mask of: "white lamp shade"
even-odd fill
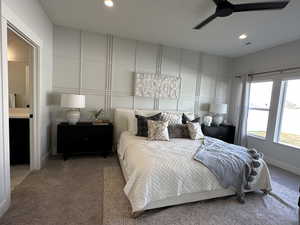
[[[84,108],[85,106],[85,97],[84,95],[66,94],[62,94],[61,97],[61,107],[68,108]]]
[[[227,104],[215,103],[211,104],[210,105],[210,111],[211,113],[220,114],[227,114]]]

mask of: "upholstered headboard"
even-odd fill
[[[134,117],[136,111],[140,111],[151,114],[159,113],[160,112],[164,112],[161,110],[153,110],[133,109],[128,109],[116,108],[114,112],[114,135],[115,145],[118,143],[121,133],[128,130],[128,118],[130,117]],[[192,118],[193,116],[194,118],[194,113],[192,112],[181,112]],[[167,112],[171,112],[169,111],[164,111]]]

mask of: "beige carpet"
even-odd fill
[[[11,190],[13,191],[18,185],[22,183],[25,178],[30,174],[30,166],[28,165],[15,165],[10,167],[11,179]]]
[[[64,162],[62,159],[49,160],[46,167],[39,171],[33,172],[19,185],[15,189],[12,194],[12,201],[11,206],[7,213],[0,220],[0,225],[97,225],[102,224],[102,215],[103,167],[115,164],[115,159],[109,158],[105,159],[98,157],[91,158],[86,157],[72,158]]]
[[[151,210],[145,213],[137,219],[130,218],[130,206],[128,201],[123,192],[124,182],[120,169],[116,167],[108,167],[104,169],[103,225],[108,225],[298,225],[297,218],[298,220],[297,210],[286,206],[272,196],[264,196],[259,193],[251,193],[247,195],[246,204],[241,204],[237,202],[235,197],[229,197],[170,207],[161,209]],[[275,194],[296,207],[297,199],[297,192],[289,189],[274,181],[273,188]]]
[[[177,225],[181,224],[188,225],[238,225],[277,225],[296,224],[296,213],[285,206],[272,197],[263,197],[259,195],[250,195],[246,205],[239,205],[233,197],[155,210],[148,211],[140,218],[135,220],[130,217],[130,206],[122,190],[124,183],[115,157],[104,158],[91,156],[87,157],[70,158],[67,162],[59,158],[48,160],[46,167],[41,170],[30,173],[21,184],[16,187],[12,194],[12,203],[10,209],[0,220],[0,225],[125,225]],[[272,175],[278,195],[282,196],[293,204],[297,203],[297,193],[299,186],[300,177],[274,167],[270,167]]]

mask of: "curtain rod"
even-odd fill
[[[280,69],[268,71],[259,72],[255,73],[251,73],[247,75],[250,76],[254,76],[267,74],[274,73],[281,73],[279,74],[286,72],[296,70],[300,70],[300,67],[292,67],[290,68]],[[234,77],[238,78],[240,78],[243,76],[239,75]]]

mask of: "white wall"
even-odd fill
[[[47,156],[50,144],[50,110],[48,98],[52,90],[52,83],[53,61],[53,26],[51,22],[48,17],[43,10],[38,0],[3,0],[4,4],[25,24],[34,34],[40,38],[43,44],[42,53],[41,51],[42,59],[41,66],[42,72],[40,75],[40,85],[41,94],[39,97],[40,104],[41,126],[41,133],[39,134],[41,138],[40,150],[41,152],[41,161]]]
[[[238,74],[245,74],[272,70],[300,66],[300,40],[299,40],[272,48],[260,51],[256,53],[237,58],[233,60],[234,76]],[[249,136],[248,140],[249,146],[254,147],[266,154],[266,158],[278,166],[296,173],[300,174],[300,150],[295,149],[290,147],[277,144],[270,141],[257,139]],[[237,78],[233,78],[232,92],[231,96],[230,113],[230,120],[235,124],[237,123],[238,115],[239,97],[238,99],[239,79]],[[300,78],[300,71],[299,76]]]
[[[134,108],[171,110],[194,111],[198,114],[204,114],[208,108],[208,103],[213,101],[224,102],[229,102],[231,59],[205,54],[199,52],[180,49],[154,44],[94,33],[85,32],[58,26],[55,26],[54,33],[54,62],[53,85],[54,94],[56,99],[53,103],[55,109],[53,113],[53,134],[56,129],[56,124],[64,117],[59,106],[59,93],[80,93],[86,95],[86,111],[93,110],[97,108],[106,108],[109,110],[117,107]],[[149,98],[133,97],[134,71],[139,72],[147,72],[154,73],[160,70],[162,74],[176,75],[182,77],[182,85],[180,100],[167,100],[163,99],[157,100]],[[55,149],[56,143],[53,139],[53,146]],[[87,118],[87,112],[84,117]]]
[[[40,62],[42,71],[40,79],[41,89],[41,95],[39,96],[41,117],[42,122],[40,131],[41,142],[39,148],[42,158],[46,156],[49,149],[49,131],[50,123],[49,108],[47,102],[48,93],[52,90],[53,44],[53,28],[52,24],[44,12],[37,0],[0,0],[0,15],[2,24],[5,24],[5,30],[1,26],[0,47],[1,52],[0,59],[4,65],[0,64],[1,71],[0,76],[0,139],[0,217],[7,209],[10,202],[10,180],[9,157],[8,109],[8,98],[4,98],[5,94],[7,97],[8,90],[7,69],[6,56],[3,62],[2,57],[7,54],[6,44],[3,45],[2,39],[7,38],[6,21],[7,17],[13,18],[20,24],[24,24],[21,26],[33,35],[38,36],[44,45],[41,52],[42,57],[42,61]]]
[[[3,70],[2,63],[0,63],[0,96],[0,109],[1,107],[0,114],[0,217],[2,216],[9,206],[10,202],[9,175],[9,170],[6,169],[9,167],[9,163],[7,160],[8,157],[7,154],[8,153],[7,148],[5,145],[5,137],[4,132],[5,134],[4,125],[4,121],[5,117],[3,108],[4,104],[3,99],[3,92],[5,91],[2,84],[3,84]],[[0,32],[0,62],[2,62],[3,51],[2,40],[2,36],[3,32],[1,27]],[[0,18],[2,18],[2,0],[0,0]]]

